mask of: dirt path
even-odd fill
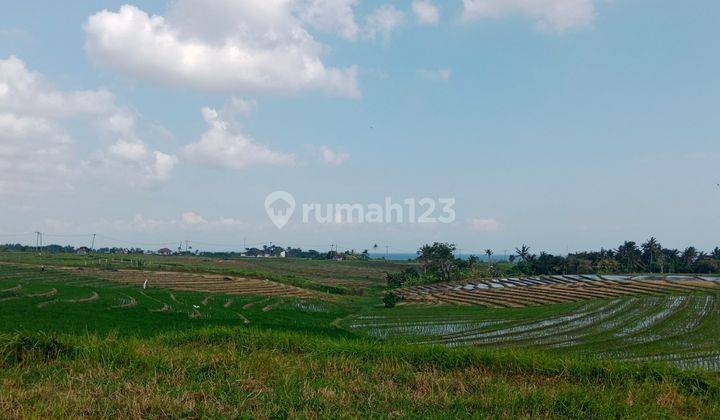
[[[163,305],[161,309],[150,310],[150,312],[170,312],[172,307],[168,304],[160,300],[148,295],[144,292],[140,291],[141,294],[147,298]]]
[[[149,311],[151,312],[160,313],[164,313],[172,311],[170,305],[166,304],[164,304],[162,308]]]
[[[203,306],[207,306],[209,303],[210,296],[206,296],[202,301],[201,303]]]
[[[86,298],[71,300],[67,300],[63,302],[70,303],[86,303],[95,301],[99,300],[100,296],[97,292],[93,292],[92,295]]]
[[[251,322],[250,320],[243,315],[239,313],[236,312],[236,315],[242,319],[245,325],[246,324],[250,324]]]
[[[114,309],[124,309],[131,308],[137,306],[137,302],[135,298],[127,295],[123,295],[126,296],[129,300],[127,303],[111,307]]]
[[[57,299],[54,300],[42,302],[37,305],[37,308],[44,308],[50,305],[51,304],[55,304],[59,302]]]
[[[13,296],[9,297],[3,298],[0,299],[0,303],[3,302],[19,299],[19,297],[17,296]]]
[[[55,296],[58,292],[57,288],[53,288],[53,289],[45,293],[31,294],[26,295],[26,297],[32,298],[39,297],[45,297],[47,298]]]
[[[4,293],[17,292],[21,290],[22,290],[22,285],[18,284],[17,286],[10,288],[2,290],[0,290],[0,293]]]
[[[257,301],[246,304],[241,308],[243,309],[249,309],[254,306],[265,302],[270,299],[263,299],[258,301]]]
[[[179,301],[172,292],[171,294],[170,292],[170,299],[179,304],[183,304],[183,302]]]
[[[224,308],[228,308],[232,306],[234,302],[234,300],[232,299],[228,300],[223,306]]]
[[[262,311],[264,312],[268,312],[284,304],[285,302],[286,301],[281,301],[274,304],[263,307]]]

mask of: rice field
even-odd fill
[[[262,325],[283,329],[335,330],[329,326],[332,320],[347,314],[323,294],[269,281],[182,273],[103,271],[68,269],[41,269],[36,267],[0,265],[0,331],[53,331],[78,333],[92,331],[136,335],[153,334],[159,331],[216,326]],[[342,331],[330,332],[341,335]],[[142,287],[147,279],[147,288]]]
[[[588,275],[569,275],[565,276],[546,276],[465,281],[414,286],[398,289],[392,292],[407,302],[417,302],[462,305],[479,305],[494,308],[518,308],[533,305],[543,305],[567,302],[638,295],[643,296],[657,296],[681,293],[688,293],[720,290],[720,279],[707,277],[667,276],[658,277],[650,276],[610,276]]]
[[[720,295],[709,280],[635,279],[644,286],[574,299],[559,298],[541,300],[525,293],[515,302],[510,294],[502,295],[506,305],[449,304],[425,299],[384,309],[377,296],[347,296],[324,299],[323,295],[261,280],[186,273],[66,269],[0,264],[0,418],[101,417],[112,411],[132,413],[131,417],[375,417],[380,411],[397,416],[442,418],[472,416],[505,418],[528,417],[717,417],[720,363]],[[488,281],[486,292],[546,286],[528,281],[508,286],[501,280]],[[658,290],[666,281],[683,287]],[[607,278],[596,283],[625,281]]]
[[[256,279],[240,277],[205,274],[196,274],[180,272],[169,272],[126,270],[84,270],[70,269],[84,275],[88,275],[131,286],[144,286],[147,281],[147,288],[157,288],[184,291],[192,291],[233,295],[280,297],[294,297],[307,299],[318,298],[330,298],[327,294],[308,290],[264,279]]]
[[[60,316],[74,329],[92,329],[97,321],[121,324],[118,320],[165,329],[185,325],[271,325],[275,328],[309,328],[330,331],[334,334],[367,337],[372,339],[449,347],[479,347],[491,349],[524,349],[583,355],[623,361],[664,361],[683,368],[700,367],[720,372],[720,312],[718,283],[713,278],[689,277],[560,276],[487,280],[419,286],[396,290],[404,299],[403,304],[393,309],[381,308],[369,298],[341,299],[325,294],[267,280],[178,272],[145,272],[136,270],[40,269],[35,267],[0,265],[0,301],[6,314],[12,314],[21,328],[36,328],[44,323],[56,327]]]
[[[683,368],[700,368],[720,372],[720,309],[718,304],[719,294],[705,288],[672,293],[639,293],[601,299],[573,301],[555,305],[495,308],[465,305],[406,305],[393,312],[356,315],[344,320],[344,326],[353,331],[360,331],[375,338],[421,344],[430,344],[450,347],[471,346],[496,349],[526,349],[543,350],[561,354],[572,353],[622,361],[664,361]]]

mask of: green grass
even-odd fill
[[[707,373],[681,371],[658,365],[629,365],[568,357],[560,358],[532,352],[492,352],[471,348],[460,349],[375,343],[363,340],[331,338],[243,327],[222,327],[160,334],[153,338],[8,334],[0,335],[0,357],[2,361],[0,406],[6,414],[17,416],[108,416],[121,411],[135,417],[159,416],[262,417],[292,416],[353,417],[417,416],[446,418],[473,415],[508,417],[527,416],[596,418],[694,416],[715,417],[720,413],[719,382]]]
[[[400,271],[416,264],[405,262],[376,260],[362,261],[345,261],[261,258],[243,258],[223,259],[199,257],[167,257],[151,255],[82,255],[62,253],[45,253],[40,255],[32,252],[0,252],[0,262],[20,264],[72,267],[82,267],[108,269],[136,269],[162,271],[199,272],[203,273],[268,279],[295,286],[337,294],[352,295],[359,295],[363,294],[378,295],[385,289],[385,273]]]
[[[109,417],[121,412],[132,417],[429,417],[433,418],[480,417],[572,417],[577,418],[718,417],[720,413],[720,382],[716,373],[651,362],[626,363],[609,356],[599,360],[594,354],[621,351],[625,357],[649,357],[669,351],[683,352],[716,350],[720,330],[716,306],[691,334],[649,343],[623,343],[613,335],[617,330],[600,331],[601,322],[571,330],[588,341],[564,350],[546,349],[516,335],[513,344],[456,347],[417,344],[435,336],[417,333],[428,325],[468,325],[482,333],[585,312],[602,311],[613,301],[603,300],[511,309],[472,307],[402,305],[391,309],[381,307],[378,295],[339,297],[332,301],[214,295],[125,286],[74,270],[41,270],[33,265],[0,264],[0,291],[0,316],[0,414],[4,417]],[[706,295],[691,296],[693,306],[683,306],[664,322],[642,333],[664,334],[690,322],[701,307],[694,300]],[[608,320],[626,314],[629,320],[657,313],[667,304],[659,298],[647,297],[632,302],[634,311],[620,311]],[[390,340],[378,340],[371,331],[392,328],[384,323],[402,327],[410,334],[394,334]],[[318,279],[346,276],[345,266],[335,274],[330,269]],[[57,294],[50,297],[29,297],[55,289]],[[132,307],[119,307],[133,299],[138,303]],[[94,292],[100,298],[85,302]],[[157,312],[166,305],[170,311]],[[295,271],[313,270],[304,266]]]

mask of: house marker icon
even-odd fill
[[[290,193],[283,191],[275,191],[268,195],[265,200],[265,208],[269,218],[278,229],[282,229],[290,220],[294,212],[296,204],[294,197]]]

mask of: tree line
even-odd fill
[[[641,274],[645,273],[664,274],[680,273],[693,274],[720,274],[720,246],[709,252],[701,251],[694,247],[688,247],[682,250],[663,247],[656,238],[652,237],[640,245],[632,241],[626,241],[615,249],[604,249],[572,253],[566,256],[552,254],[545,252],[534,254],[529,246],[523,245],[515,250],[515,254],[510,256],[507,262],[494,262],[492,258],[493,252],[486,249],[484,257],[472,256],[466,259],[457,258],[455,244],[438,242],[422,246],[417,252],[417,267],[411,267],[399,273],[387,273],[388,288],[394,288],[412,285],[461,280],[471,278],[501,276],[505,277],[522,276],[579,274]]]

